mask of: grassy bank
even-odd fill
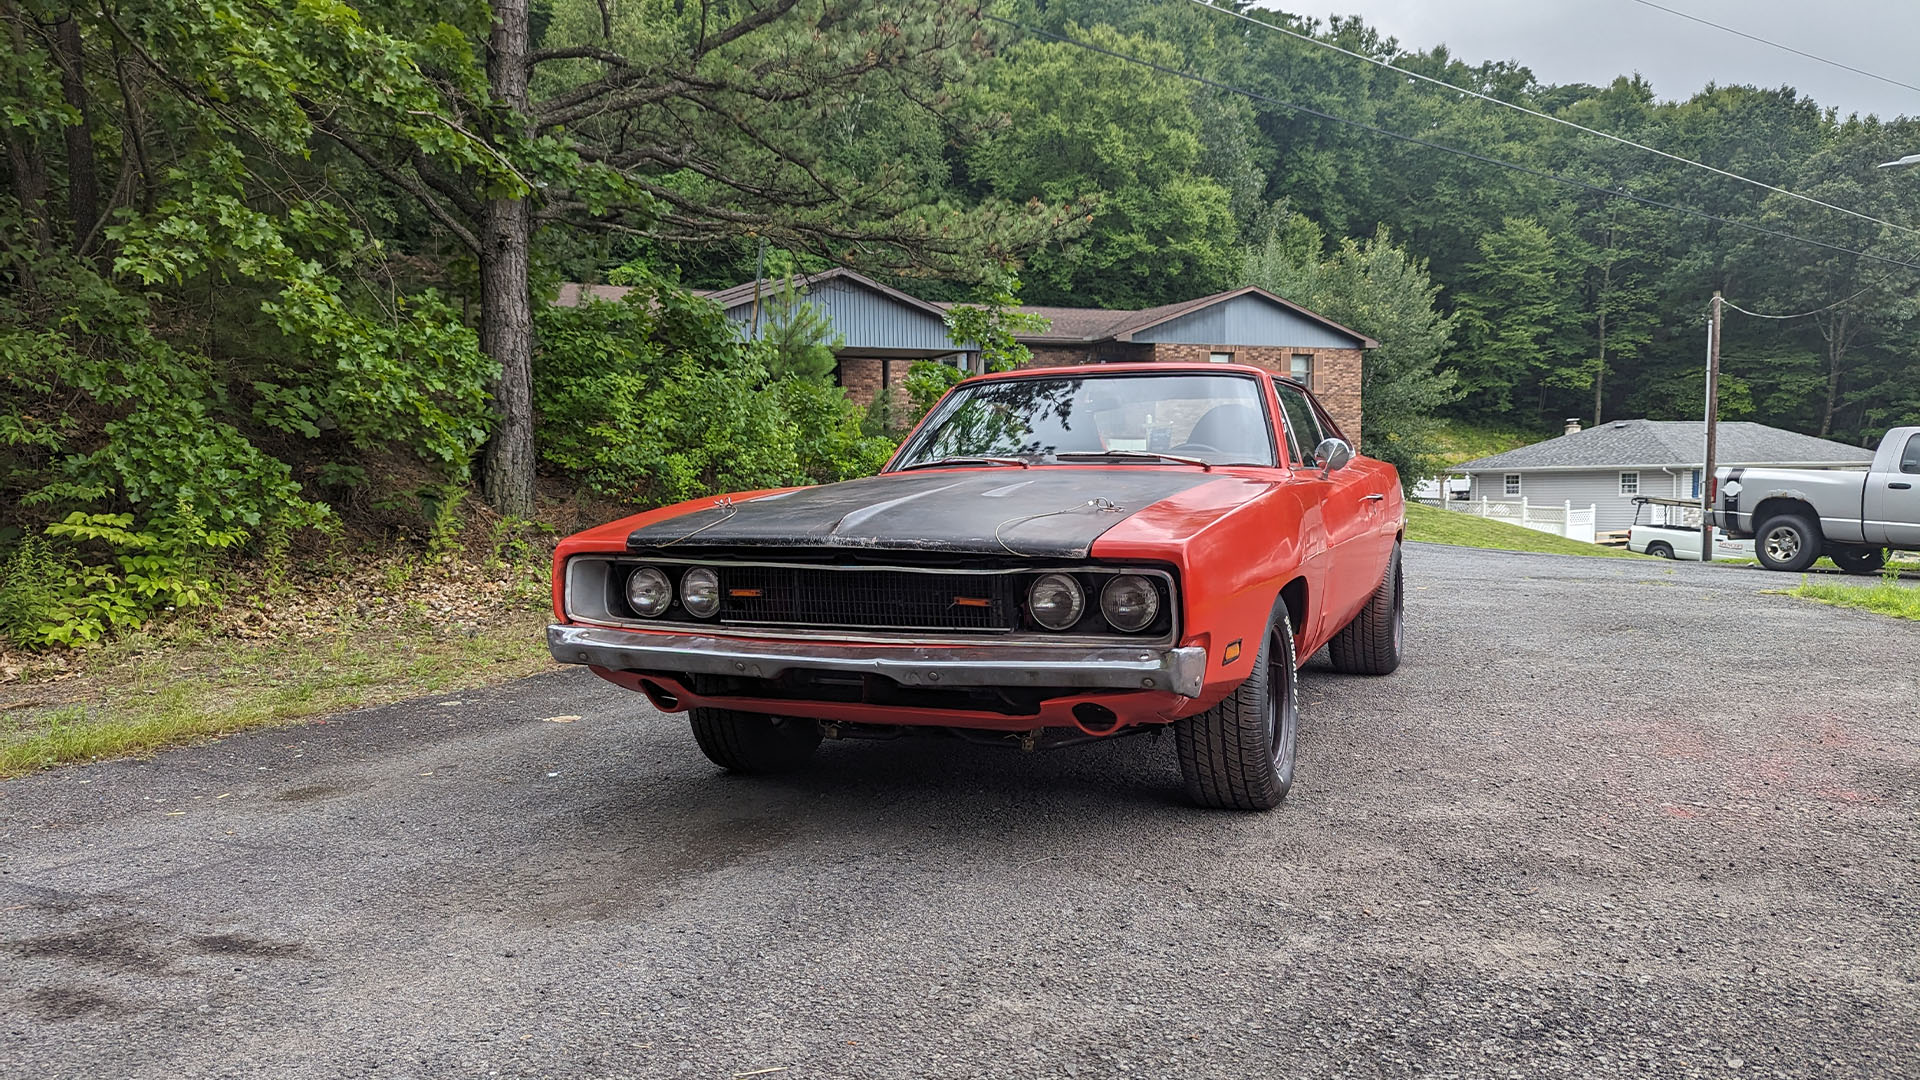
[[[537,569],[512,572],[453,563],[430,569],[415,564],[381,566],[293,593],[230,599],[217,621],[175,625],[86,650],[0,656],[0,778],[59,764],[146,753],[165,747],[359,707],[497,682],[550,668],[541,631],[548,618],[544,574]]]
[[[1444,510],[1410,501],[1407,506],[1407,539],[1417,541],[1501,550],[1607,557],[1643,558],[1619,548],[1604,547],[1462,513]]]
[[[1920,620],[1920,587],[1902,585],[1892,580],[1884,580],[1870,584],[1836,583],[1803,579],[1802,583],[1789,594],[1794,596],[1836,606],[1860,608],[1893,617]]]

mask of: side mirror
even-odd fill
[[[1340,438],[1327,438],[1317,446],[1314,452],[1314,460],[1321,468],[1321,478],[1326,479],[1330,473],[1344,468],[1350,463],[1354,455],[1354,450],[1350,444]]]

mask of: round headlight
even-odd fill
[[[1068,629],[1079,621],[1085,607],[1085,596],[1079,584],[1069,575],[1053,573],[1041,575],[1031,584],[1028,600],[1029,610],[1036,622],[1046,629],[1058,631]]]
[[[645,617],[656,617],[665,612],[672,602],[673,590],[670,582],[664,573],[654,567],[642,567],[633,571],[627,580],[626,593],[629,605],[636,614]]]
[[[1136,575],[1118,575],[1108,582],[1101,591],[1101,610],[1107,622],[1116,629],[1128,632],[1135,632],[1144,629],[1154,621],[1161,609],[1158,591],[1149,579]]]
[[[717,574],[712,570],[701,566],[687,571],[680,583],[680,600],[687,611],[697,617],[704,618],[712,616],[720,607],[720,594]]]

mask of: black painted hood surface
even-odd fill
[[[1086,558],[1094,540],[1131,514],[1182,491],[1213,481],[1218,476],[1186,468],[1145,465],[1105,469],[1057,467],[931,470],[886,474],[719,505],[641,527],[627,540],[631,550],[707,547],[833,548],[977,553],[1046,558]]]

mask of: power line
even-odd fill
[[[1874,289],[1886,284],[1884,280],[1871,284],[1851,295],[1822,307],[1808,311],[1789,315],[1768,314],[1751,311],[1733,303],[1722,297],[1719,302],[1724,306],[1756,318],[1785,321],[1803,318],[1824,313],[1846,304]]]
[[[1793,54],[1889,84],[1920,92],[1920,86],[1882,75],[1851,65],[1837,61],[1750,33],[1648,0],[1632,0],[1641,5],[1661,11]]]
[[[1687,206],[1665,202],[1620,189],[1603,186],[1378,127],[1187,72],[1059,34],[1031,27],[985,12],[983,17],[1032,36],[1047,38],[1225,92],[1355,128],[1398,141],[1425,147],[1534,177],[1564,184],[1608,197],[1619,198],[1719,223],[1733,228],[1821,248],[1910,270],[1920,270],[1920,263],[1909,262],[1723,217]]]
[[[1620,136],[1464,87],[1373,57],[1280,25],[1257,19],[1246,13],[1216,6],[1208,0],[1188,0],[1195,4],[1310,44],[1336,52],[1462,94],[1680,163],[1862,220],[1919,236],[1920,230],[1898,224],[1669,152]]]

